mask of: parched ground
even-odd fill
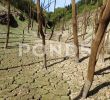
[[[48,59],[48,69],[43,68],[42,59],[42,57],[38,57],[33,55],[31,51],[28,53],[24,53],[22,57],[19,56],[19,50],[18,46],[22,41],[22,36],[21,31],[19,35],[11,34],[10,37],[9,49],[4,49],[5,39],[6,34],[1,32],[0,37],[0,100],[71,100],[77,96],[82,88],[84,84],[86,77],[87,70],[89,58],[88,59],[89,54],[88,52],[84,52],[85,50],[84,48],[85,44],[89,46],[89,43],[88,45],[90,39],[86,39],[85,43],[80,44],[84,46],[80,47],[81,51],[80,58],[81,58],[80,63],[76,63],[74,57],[67,57],[66,59],[64,53],[60,56],[54,55],[53,57],[49,56],[47,57]],[[101,62],[101,59],[99,59],[98,63],[97,63],[95,75],[93,84],[87,100],[110,100],[110,55],[105,55],[105,62]],[[33,31],[30,33],[25,33],[24,43],[30,44],[31,47],[35,45],[37,42],[35,41],[39,39],[36,37],[36,33],[37,32]],[[47,41],[47,45],[48,44],[52,42],[55,46],[56,42],[58,46],[60,43],[53,41]],[[63,49],[64,50],[63,46],[64,47],[65,43],[62,43]]]

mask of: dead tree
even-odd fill
[[[42,16],[41,18],[42,14],[42,11],[40,5],[40,0],[37,0],[37,14],[38,22],[39,28],[38,26],[39,30],[38,28],[40,34],[42,38],[43,50],[44,59],[43,62],[45,68],[47,69],[46,62],[46,53],[45,44],[46,46],[44,31],[43,33],[43,29]]]
[[[84,19],[83,17],[84,21],[84,24],[83,22],[84,26],[84,30],[83,28],[84,31],[83,32],[84,36],[83,34],[83,41],[84,39],[86,34],[87,26],[87,1],[85,0],[85,4],[84,13]]]
[[[94,18],[95,17],[94,21],[95,19],[95,27],[94,31],[96,32],[93,33],[96,33],[99,25],[99,19],[98,15],[99,17],[98,10],[99,12],[98,7],[99,5],[98,0],[97,1],[97,8],[95,14]]]
[[[32,16],[31,27],[31,31],[33,29],[34,21],[35,11],[34,13],[34,8],[33,5],[31,10],[33,10],[31,12]],[[35,2],[35,0],[32,1]]]
[[[98,19],[101,19],[103,12],[105,8],[104,3],[103,5],[100,9],[100,17],[98,14],[98,8],[97,8],[96,12],[95,17],[95,31],[94,38],[95,36],[99,26],[100,20]],[[103,59],[104,55],[104,47],[105,35],[107,34],[104,35],[99,47],[97,55],[97,60],[99,57],[101,53],[102,56],[102,61],[104,61],[104,57]],[[98,7],[98,0],[97,1],[97,7]],[[98,16],[99,16],[99,17],[98,18]]]
[[[55,21],[53,21],[54,23],[53,28],[52,26],[51,32],[52,32],[49,38],[49,40],[51,40],[54,33],[55,25]],[[54,7],[54,14],[55,14],[56,2],[56,0],[55,0]]]
[[[110,45],[109,47],[110,39],[110,29],[107,33],[107,35],[105,39],[105,52],[106,54],[110,54]]]
[[[64,19],[66,12],[64,8],[63,10],[63,17],[62,21],[61,32],[62,32],[59,36],[58,42],[59,41],[60,43],[62,35],[64,32],[66,27],[65,24],[65,17]],[[66,2],[66,0],[64,5],[65,7]]]
[[[9,0],[7,1],[8,7],[8,16],[6,17],[8,17],[7,30],[7,32],[6,43],[6,47],[7,49],[9,40],[10,28],[10,8],[11,0]]]
[[[79,61],[79,45],[78,40],[77,27],[77,19],[76,6],[75,0],[72,0],[72,19],[73,29],[74,43],[76,51],[76,60]]]
[[[99,21],[98,16],[98,10],[97,8],[95,15],[95,27],[94,31],[96,34],[99,24],[99,23],[98,19]]]
[[[102,14],[99,20],[100,20],[99,23],[98,29],[96,33],[96,35],[92,43],[91,52],[90,58],[89,59],[89,63],[87,75],[87,79],[85,83],[83,91],[82,98],[86,98],[89,90],[90,90],[93,80],[94,76],[95,68],[97,61],[96,59],[98,50],[101,42],[102,41],[105,34],[105,32],[109,23],[110,19],[110,0],[107,0],[107,2],[104,9]]]
[[[27,27],[27,26],[23,28],[22,40],[22,43],[24,43],[25,35],[25,30]]]
[[[102,15],[104,8],[104,6],[101,7],[99,11],[98,7],[99,9],[99,4],[98,0],[97,1],[97,7],[95,15],[95,32],[93,33],[96,33],[99,25],[99,20]],[[98,11],[100,13],[100,17],[98,13]]]
[[[98,49],[97,56],[96,60],[98,60],[99,56],[102,55],[102,60],[104,63],[104,48],[105,38],[106,34],[105,33],[102,39]]]
[[[60,34],[58,39],[59,43],[61,40],[62,34]]]
[[[63,16],[62,23],[62,27],[61,28],[63,34],[63,30],[64,31],[66,27],[65,23],[65,19],[66,9],[67,8],[63,9]],[[65,1],[64,6],[64,8],[66,4],[66,0]]]
[[[32,12],[32,16],[31,27],[31,31],[33,29],[34,21],[34,9],[32,7],[32,11],[31,14]]]
[[[51,40],[54,33],[55,25],[54,23],[54,25],[51,29],[51,34],[49,38],[49,40]]]
[[[29,4],[29,12],[28,25],[28,34],[31,26],[31,18],[32,12],[31,1]]]

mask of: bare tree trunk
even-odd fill
[[[54,22],[54,26],[52,27],[51,32],[52,32],[50,38],[49,39],[50,41],[54,33],[55,26],[55,22],[53,21]],[[56,0],[55,0],[54,7],[54,13],[55,15],[55,10],[56,4]]]
[[[39,25],[38,26],[38,30],[37,37],[40,38],[40,36]]]
[[[27,27],[28,26],[24,27],[22,37],[22,43],[24,43],[25,35],[25,30]]]
[[[105,38],[106,34],[104,34],[104,35],[99,46],[97,54],[97,60],[98,58],[100,53],[102,48],[103,48]]]
[[[110,31],[109,29],[106,40],[105,41],[105,46],[106,50],[105,48],[105,53],[108,54],[109,53],[110,55],[110,49],[109,45],[110,41]],[[108,53],[108,51],[109,51],[109,52]]]
[[[97,11],[95,15],[95,28],[94,32],[95,32],[92,37],[92,39],[94,39],[98,29],[101,17],[102,17],[103,12],[105,8],[105,6],[102,6],[100,9],[99,15],[100,13],[99,17],[97,17],[96,16],[98,16],[98,12]]]
[[[61,39],[61,38],[63,34],[65,29],[64,22],[64,17],[63,19],[63,24],[61,28],[61,32],[62,32],[59,36],[58,40],[60,43]]]
[[[96,34],[99,24],[99,22],[98,19],[99,21],[98,16],[98,8],[95,15],[95,32]]]
[[[110,3],[110,0],[108,0],[105,8],[100,19],[99,18],[100,21],[96,35],[94,40],[93,41],[91,51],[91,55],[90,56],[88,69],[87,78],[87,82],[86,80],[84,88],[82,98],[86,98],[89,90],[90,90],[91,86],[93,81],[95,68],[97,60],[96,61],[97,54],[99,47],[100,44],[105,34],[105,32],[110,20],[110,5],[109,7]]]
[[[84,28],[83,35],[84,33],[83,37],[83,41],[85,38],[87,27],[87,13],[85,11],[84,16]]]
[[[97,1],[97,10],[95,16],[95,31],[94,38],[95,36],[99,26],[99,22],[100,20],[98,19],[101,19],[103,12],[105,7],[103,6],[101,7],[100,12],[100,16],[98,18],[98,0]],[[102,57],[101,58],[104,63],[104,45],[105,37],[106,33],[103,37],[98,50],[97,54],[97,58],[95,59],[98,59],[101,54]]]
[[[47,32],[47,20],[45,16],[44,22],[45,20],[44,32],[45,35]]]
[[[29,17],[28,21],[29,19],[28,24],[28,32],[29,34],[29,30],[31,26],[31,17],[32,11],[31,13],[32,9],[31,4],[29,4]]]
[[[60,42],[61,40],[62,35],[63,34],[59,35],[58,41]]]
[[[43,64],[44,62],[44,66],[47,70],[46,57],[46,52],[45,45],[46,45],[44,32],[43,31],[43,25],[41,16],[42,14],[40,4],[40,0],[37,0],[37,15],[39,27],[39,31],[41,35],[42,39],[43,49],[44,57]]]
[[[87,7],[87,1],[85,0],[85,4],[84,13],[84,28],[83,35],[84,33],[83,37],[83,41],[84,39],[86,34],[87,26],[87,9],[86,11]]]
[[[99,21],[100,17],[101,18],[104,8],[104,7],[103,5],[100,9],[100,15],[98,19],[98,4],[99,6],[98,0],[97,1],[97,8],[95,16],[95,32],[96,34],[99,24],[100,19]]]
[[[8,17],[7,30],[7,34],[6,43],[6,47],[7,49],[9,40],[10,28],[10,6],[11,0],[9,0],[7,1],[8,5]]]
[[[49,36],[49,40],[51,40],[54,33],[55,25],[54,25],[51,30],[51,33],[52,31],[50,38]]]
[[[22,41],[23,44],[24,42],[24,33],[25,29],[23,29]]]
[[[73,32],[74,40],[74,44],[76,48],[76,59],[79,63],[79,45],[78,40],[77,27],[77,20],[76,7],[75,0],[72,0],[72,16],[73,28]]]
[[[32,7],[32,13],[31,11],[32,15],[32,20],[31,27],[31,31],[33,29],[34,21],[34,9]]]
[[[65,18],[64,14],[65,12],[63,10],[63,18],[62,22],[63,20],[61,30],[64,31],[65,29],[65,21],[64,16]],[[62,31],[62,33],[63,33],[63,32]]]

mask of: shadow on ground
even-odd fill
[[[108,86],[110,86],[110,82],[106,82],[104,83],[103,83],[96,87],[88,93],[88,97],[91,96],[96,95],[94,94],[98,93],[98,91]]]
[[[110,60],[110,57],[106,58],[105,57],[104,61]]]
[[[82,58],[78,61],[81,63],[82,62],[90,56],[86,56]]]
[[[99,92],[99,91],[100,90],[104,88],[110,86],[110,81],[109,82],[104,82],[105,83],[99,84],[97,87],[94,88],[93,90],[89,91],[88,96],[87,97],[89,97],[94,95]],[[106,68],[101,69],[95,72],[95,75],[104,75],[104,74],[109,74],[110,72],[103,72],[108,70],[110,70],[110,66],[107,67]],[[82,88],[82,90],[80,91],[79,95],[72,100],[78,100],[81,99],[82,96],[82,93],[83,93],[83,88]],[[85,87],[83,86],[83,87]]]
[[[110,66],[107,67],[102,69],[101,69],[95,72],[95,75],[100,75],[109,74],[110,72],[104,72],[105,71],[109,70],[110,71]]]
[[[96,94],[102,89],[108,86],[110,86],[110,82],[107,82],[103,83],[94,88],[93,90],[89,91],[88,95],[86,96],[88,97],[92,96]],[[73,99],[74,100],[80,100],[82,96],[83,91],[83,87],[82,89],[78,96]]]
[[[49,65],[46,67],[50,67],[54,65],[62,62],[69,59],[69,57],[64,57],[62,60]]]
[[[43,62],[42,59],[41,61],[35,62],[30,63],[25,65],[15,66],[8,68],[2,68],[4,69],[1,68],[0,70],[7,70],[17,68],[27,66],[33,65],[37,63]],[[48,67],[52,66],[58,63],[60,63],[70,58],[66,57],[60,57],[62,58],[58,58],[47,60],[48,61],[57,60],[62,59],[64,59],[58,62],[56,62],[52,64],[47,66]]]

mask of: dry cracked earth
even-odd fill
[[[10,36],[10,40],[9,47],[8,49],[4,49],[5,39],[6,34],[1,34],[0,41],[0,100],[72,100],[76,97],[77,97],[81,90],[83,86],[86,79],[86,76],[89,58],[89,53],[84,53],[82,48],[82,52],[80,55],[80,63],[76,63],[74,57],[65,57],[63,53],[62,56],[58,56],[54,55],[54,57],[52,57],[48,56],[47,59],[48,69],[43,68],[42,59],[42,57],[38,57],[34,55],[33,55],[31,51],[27,53],[23,53],[23,57],[19,56],[19,50],[18,45],[22,40],[22,35],[21,33],[21,38],[14,37],[14,35]],[[101,62],[101,59],[99,59],[98,63],[97,63],[95,75],[93,84],[91,89],[89,93],[89,98],[88,96],[87,100],[110,100],[110,55],[106,55],[105,58],[105,62]],[[36,33],[34,32],[31,34],[25,34],[25,35],[24,43],[31,44],[29,45],[34,46],[36,42]],[[49,44],[48,42],[47,40],[47,44]]]

